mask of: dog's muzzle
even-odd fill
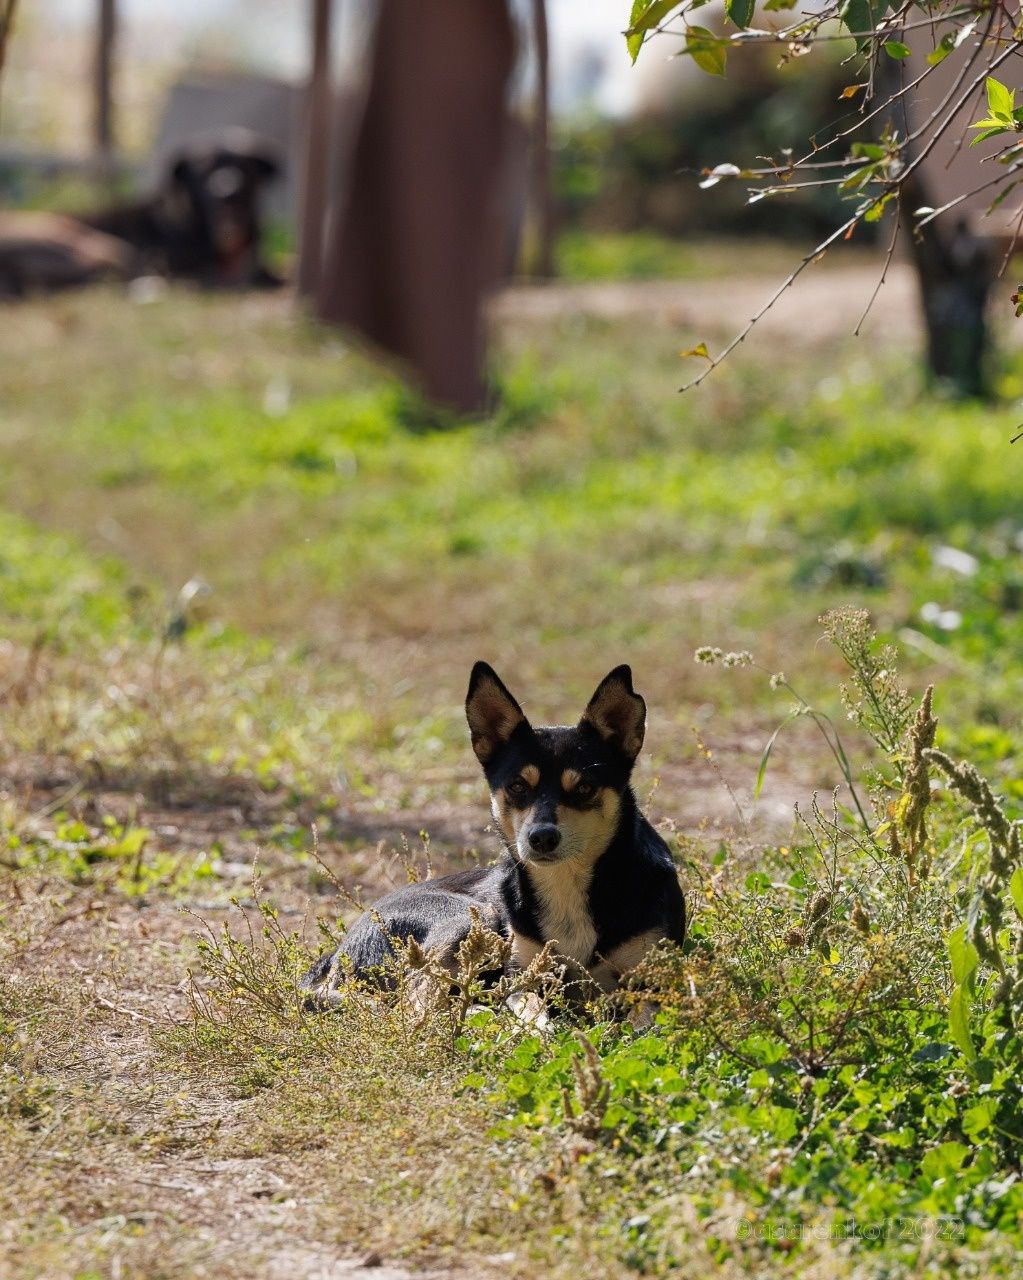
[[[561,842],[561,832],[557,825],[546,823],[542,823],[530,827],[527,833],[527,839],[531,851],[539,859],[551,859],[556,852]]]

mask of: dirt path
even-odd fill
[[[498,322],[551,321],[581,314],[613,322],[643,316],[688,334],[736,331],[771,297],[784,276],[736,276],[717,281],[632,281],[510,286],[495,299],[494,314]],[[875,287],[882,267],[859,266],[809,269],[765,315],[759,326],[760,334],[830,343],[852,335]],[[914,337],[919,327],[913,275],[908,265],[893,265],[865,327],[870,336]]]
[[[613,321],[641,318],[678,330],[682,342],[696,342],[709,335],[732,336],[765,304],[784,279],[784,274],[749,276],[738,274],[713,281],[656,280],[512,285],[494,299],[492,314],[499,324],[550,322],[581,316]],[[852,339],[882,274],[881,260],[849,266],[817,264],[807,269],[759,321],[754,334],[816,346]],[[903,344],[919,342],[922,330],[915,276],[909,264],[893,262],[862,329],[863,338],[872,345],[879,342]],[[1011,324],[1007,298],[1013,286],[1007,278],[1000,285],[993,309],[1013,343],[1023,340],[1021,326]],[[799,263],[799,252],[793,248],[792,267]]]
[[[0,1234],[0,1274],[74,1280],[86,1275],[144,1275],[202,1280],[233,1276],[256,1280],[405,1280],[411,1273],[356,1241],[338,1244],[315,1226],[315,1211],[329,1192],[311,1177],[311,1155],[261,1152],[248,1139],[255,1104],[243,1094],[234,1096],[215,1080],[180,1076],[168,1064],[163,1038],[182,1034],[191,1023],[187,970],[195,966],[196,911],[215,929],[228,918],[239,928],[240,912],[226,901],[229,892],[246,902],[245,880],[231,869],[206,891],[220,903],[152,896],[132,902],[86,887],[76,889],[23,876],[0,887],[0,910],[11,932],[4,975],[17,1006],[19,993],[37,1008],[39,986],[59,980],[60,1006],[34,1034],[33,1053],[51,1094],[39,1147],[0,1156],[0,1174],[9,1187],[27,1172]],[[274,896],[287,916],[302,912],[306,895],[284,886]],[[197,840],[206,829],[189,832],[178,816],[183,838]],[[426,1271],[417,1276],[450,1276],[450,1271]]]

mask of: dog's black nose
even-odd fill
[[[543,855],[551,855],[557,848],[561,839],[560,829],[554,824],[539,824],[530,828],[528,835],[529,844],[534,851]]]

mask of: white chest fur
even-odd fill
[[[593,870],[591,861],[580,859],[568,859],[563,862],[530,867],[529,872],[532,886],[536,894],[540,928],[544,941],[555,940],[559,953],[585,966],[590,962],[596,943],[596,933],[588,905],[588,892]]]

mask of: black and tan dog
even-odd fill
[[[263,261],[263,190],[281,173],[282,161],[275,144],[243,128],[230,128],[194,138],[169,160],[154,193],[73,218],[37,212],[0,213],[0,300],[75,287],[104,279],[125,279],[152,274],[190,280],[209,288],[271,288],[284,283]]]
[[[534,727],[491,667],[479,661],[472,671],[466,705],[472,744],[490,787],[493,811],[507,851],[496,864],[419,883],[389,894],[355,922],[338,949],[320,958],[303,980],[313,1006],[330,1007],[346,974],[365,978],[385,975],[395,958],[395,944],[415,943],[450,963],[477,916],[510,941],[511,965],[525,968],[547,942],[575,969],[585,970],[600,989],[609,992],[663,938],[682,943],[685,926],[684,900],[669,850],[640,811],[630,785],[631,772],[644,740],[646,706],[634,691],[629,666],[619,666],[602,681],[575,727]]]
[[[129,245],[135,255],[134,274],[153,273],[194,281],[207,287],[236,288],[276,287],[284,282],[266,266],[262,256],[264,189],[280,175],[284,161],[274,142],[242,127],[230,127],[195,136],[167,161],[158,189],[151,195],[78,217],[83,224]]]

